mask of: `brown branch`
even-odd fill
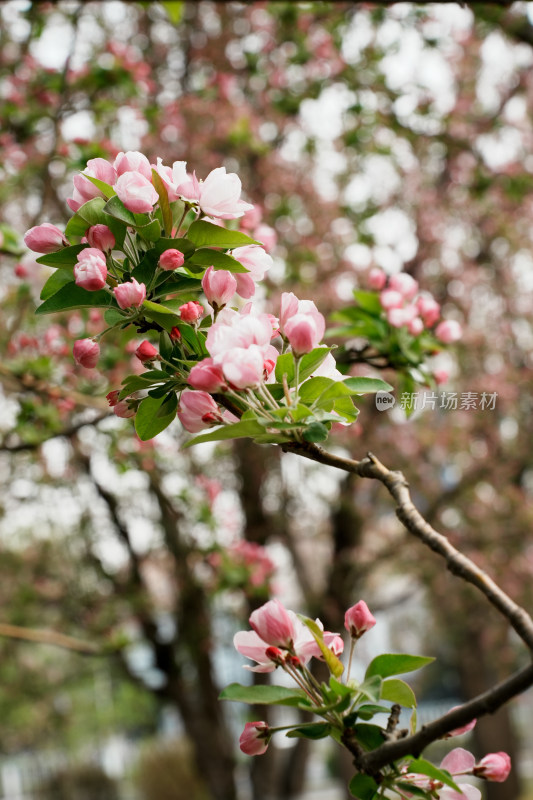
[[[78,652],[81,654],[92,655],[98,655],[103,653],[102,648],[93,643],[84,641],[52,630],[44,629],[33,629],[0,622],[0,636],[51,645]]]

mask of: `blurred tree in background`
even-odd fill
[[[526,3],[507,8],[483,6],[299,2],[13,2],[0,4],[2,311],[2,442],[2,622],[29,628],[47,628],[97,643],[103,655],[82,656],[3,638],[0,742],[7,753],[56,741],[66,746],[107,729],[154,730],[156,702],[177,708],[212,798],[231,800],[235,795],[233,735],[225,706],[217,701],[223,660],[230,657],[232,631],[271,592],[291,598],[336,631],[344,608],[361,596],[388,611],[393,629],[427,639],[426,652],[441,655],[450,668],[426,688],[428,697],[468,699],[518,663],[514,642],[473,596],[409,543],[376,486],[332,478],[325,469],[243,442],[180,452],[182,433],[177,423],[149,444],[134,439],[130,423],[109,417],[103,397],[128,369],[121,357],[138,343],[126,331],[120,347],[108,348],[96,374],[75,366],[70,356],[73,340],[100,329],[95,312],[36,320],[31,316],[47,272],[20,248],[21,234],[35,223],[66,223],[73,175],[92,157],[113,158],[120,150],[140,150],[153,160],[186,160],[201,178],[220,164],[240,175],[248,199],[259,209],[252,231],[276,259],[267,283],[271,298],[291,288],[329,313],[343,307],[374,265],[410,272],[467,331],[457,359],[435,364],[450,374],[446,389],[457,393],[457,408],[381,413],[366,403],[362,421],[343,433],[337,444],[361,454],[370,449],[407,473],[422,511],[525,605],[531,607],[533,486],[531,393],[533,281],[531,243],[533,32]],[[301,789],[307,744],[303,739],[292,749],[273,751],[250,766],[254,798],[291,796]],[[114,718],[94,723],[75,692],[100,674],[113,682]],[[509,710],[476,726],[478,752],[513,749]],[[488,800],[516,800],[520,793],[516,770],[506,783],[486,786]],[[497,392],[493,410],[460,400]],[[342,322],[358,372],[356,335]],[[241,539],[269,550],[238,550]],[[396,387],[397,398],[415,389],[407,382]]]

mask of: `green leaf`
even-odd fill
[[[160,239],[161,235],[161,227],[159,221],[155,219],[145,225],[136,227],[138,234],[147,242],[151,244],[156,242]]]
[[[367,677],[363,683],[358,687],[358,691],[361,693],[373,702],[378,702],[381,697],[381,691],[382,681],[379,675],[373,675],[372,677]]]
[[[148,225],[151,221],[147,214],[135,214],[126,208],[118,196],[114,196],[105,204],[104,211],[111,216],[119,220],[129,226],[136,228]]]
[[[366,723],[357,723],[353,728],[354,733],[359,743],[367,750],[371,750],[376,749],[382,745],[385,739],[383,730],[379,726]]]
[[[78,244],[63,248],[53,253],[46,254],[41,256],[36,259],[37,263],[56,268],[73,268],[77,261],[78,254],[89,245],[85,244]]]
[[[266,685],[244,686],[237,683],[233,683],[223,689],[218,699],[246,703],[246,704],[299,706],[301,702],[307,699],[305,694],[302,690],[272,685]]]
[[[314,422],[305,427],[302,434],[305,441],[317,443],[326,441],[329,434],[328,428],[320,422]]]
[[[351,423],[355,421],[360,411],[354,406],[353,401],[350,397],[344,397],[336,400],[333,406],[333,410],[338,414],[344,418],[347,422]]]
[[[208,433],[197,436],[183,445],[185,448],[202,442],[226,440],[236,438],[244,438],[248,437],[253,438],[259,435],[263,435],[266,433],[265,429],[260,423],[255,420],[247,420],[221,427]]]
[[[125,315],[115,308],[111,308],[104,312],[104,317],[105,321],[108,326],[113,326],[125,320]]]
[[[159,256],[167,249],[177,249],[184,254],[185,258],[189,258],[195,250],[194,244],[188,238],[167,238],[163,237],[158,240],[154,248],[155,253]]]
[[[98,307],[109,307],[113,306],[115,301],[111,295],[103,290],[95,291],[89,291],[78,286],[73,282],[69,282],[47,299],[36,309],[35,313],[40,315],[85,307],[91,308]]]
[[[294,358],[293,354],[289,352],[278,356],[277,361],[276,359],[275,374],[276,380],[280,383],[282,383],[284,374],[285,376],[286,374],[288,383],[292,381],[294,377]]]
[[[138,408],[135,418],[135,427],[137,434],[142,441],[146,441],[152,439],[168,426],[172,422],[176,416],[177,399],[174,393],[165,397],[158,398],[148,397],[142,400]]]
[[[356,710],[357,717],[364,720],[369,720],[375,715],[381,713],[390,714],[390,708],[386,706],[381,706],[376,704],[370,703],[372,704],[364,704],[358,707]]]
[[[236,259],[229,255],[213,249],[197,249],[189,260],[193,264],[206,267],[213,266],[215,270],[221,269],[235,273],[246,273],[250,271],[241,264]]]
[[[299,396],[301,401],[305,403],[311,403],[315,400],[325,391],[335,383],[334,379],[320,376],[308,379],[300,386]]]
[[[382,682],[381,699],[389,701],[393,703],[397,703],[408,708],[413,708],[417,706],[416,697],[413,691],[409,685],[400,679],[389,679]]]
[[[377,796],[378,789],[378,785],[374,779],[370,776],[362,774],[358,774],[352,778],[349,784],[349,792],[358,800],[371,800]]]
[[[167,0],[161,3],[167,14],[171,22],[175,25],[179,24],[181,22],[183,14],[184,6],[183,0]]]
[[[399,789],[406,793],[406,796],[409,796],[425,798],[431,800],[434,798],[434,794],[430,794],[421,788],[407,782],[399,781],[394,785]]]
[[[331,726],[329,723],[313,723],[308,725],[296,727],[286,733],[286,738],[305,738],[313,740],[316,740],[324,738],[330,734]]]
[[[100,197],[95,197],[83,204],[69,221],[64,232],[67,237],[72,236],[84,236],[88,227],[98,224],[107,224],[106,216],[103,210],[106,202],[104,198]]]
[[[181,322],[181,318],[173,311],[158,303],[152,301],[146,300],[143,303],[143,310],[146,317],[151,320],[158,323],[162,327],[169,332]]]
[[[327,646],[324,641],[323,632],[315,621],[306,617],[299,615],[299,617],[304,624],[308,627],[311,632],[321,651],[325,661],[331,673],[337,678],[343,674],[344,670],[344,666],[338,657]]]
[[[101,191],[105,198],[109,199],[116,196],[116,192],[112,186],[94,177],[88,175],[82,172],[83,177],[90,181],[93,185]]]
[[[207,246],[218,247],[229,249],[244,245],[257,244],[260,243],[241,232],[227,229],[220,226],[203,220],[199,220],[191,224],[187,232],[187,238],[191,240],[198,248]]]
[[[342,381],[344,385],[348,387],[353,392],[359,394],[375,393],[380,391],[389,392],[394,388],[389,384],[381,379],[362,377],[350,377]]]
[[[334,676],[330,676],[329,683],[330,688],[336,695],[340,697],[350,696],[355,692],[351,687],[339,682]]]
[[[331,348],[325,347],[319,347],[306,354],[301,358],[299,374],[300,380],[302,382],[309,378],[320,365],[331,351]]]
[[[379,295],[375,292],[371,291],[355,290],[353,293],[359,307],[369,312],[378,316],[382,313],[383,309],[380,300]]]
[[[422,758],[418,758],[409,762],[408,766],[409,772],[412,772],[416,774],[422,774],[441,782],[449,786],[456,791],[461,792],[460,788],[453,780],[450,774],[445,770],[439,769],[430,762]]]
[[[434,661],[433,657],[416,656],[405,654],[382,654],[373,659],[366,670],[365,679],[374,675],[378,675],[383,678],[417,670]]]
[[[56,270],[48,279],[41,290],[40,297],[41,300],[46,300],[53,295],[66,284],[73,282],[73,276],[67,270]]]
[[[166,188],[158,172],[154,169],[152,169],[152,182],[159,198],[159,205],[162,215],[164,232],[166,236],[170,236],[172,232],[173,221],[172,218],[172,212],[170,205]]]

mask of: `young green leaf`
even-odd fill
[[[168,197],[168,193],[162,180],[158,172],[154,169],[152,169],[152,182],[159,198],[159,207],[161,211],[165,236],[170,236],[172,232],[172,226],[173,222],[172,217],[172,212]]]
[[[89,291],[78,286],[73,282],[69,282],[48,298],[36,309],[35,313],[40,315],[75,309],[82,307],[112,307],[115,302],[113,297],[108,293],[103,290],[95,291]]]
[[[256,420],[243,421],[221,427],[208,433],[197,436],[187,442],[182,446],[186,448],[202,442],[227,440],[234,438],[256,438],[254,437],[266,434],[265,428]]]
[[[328,723],[313,723],[308,725],[296,727],[286,733],[286,738],[306,738],[315,740],[324,738],[330,734],[331,730],[331,725]]]
[[[460,788],[453,780],[450,773],[437,767],[430,762],[420,757],[409,762],[408,766],[409,772],[412,772],[416,774],[422,774],[441,782],[449,786],[456,791],[461,792]]]
[[[299,615],[301,620],[310,630],[324,657],[324,659],[333,676],[337,678],[344,673],[344,666],[338,657],[327,646],[324,641],[323,632],[315,621],[303,616]]]
[[[142,400],[138,408],[135,418],[135,427],[137,434],[142,441],[146,441],[152,439],[168,426],[172,422],[176,416],[177,401],[174,392],[166,397],[156,398],[150,396]]]
[[[66,270],[61,270],[57,269],[48,279],[41,290],[40,298],[43,302],[53,295],[68,283],[73,283],[73,276]]]
[[[366,670],[365,679],[374,675],[378,675],[383,678],[417,670],[434,661],[433,657],[416,656],[405,654],[382,654],[373,659]]]
[[[77,262],[77,255],[83,250],[89,246],[86,244],[76,244],[62,249],[55,252],[43,255],[36,259],[37,263],[56,268],[67,269],[72,269]]]
[[[199,220],[191,224],[187,232],[187,238],[191,240],[198,248],[203,247],[217,247],[229,249],[245,245],[256,244],[260,243],[241,232],[227,229],[209,222],[203,220]]]
[[[343,380],[343,384],[349,388],[353,392],[359,394],[363,394],[381,392],[381,391],[388,392],[394,388],[389,384],[381,379],[362,377],[351,377]]]
[[[256,704],[298,706],[307,699],[305,694],[302,690],[272,685],[266,685],[244,686],[237,683],[233,683],[223,689],[218,699],[245,703],[252,705]]]
[[[400,679],[389,679],[382,682],[381,699],[396,703],[408,708],[416,707],[416,697],[413,691],[409,685]]]
[[[377,797],[378,785],[370,775],[358,774],[352,778],[349,784],[349,792],[358,800],[373,800],[373,798]]]

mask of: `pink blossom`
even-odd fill
[[[385,310],[389,310],[393,308],[401,308],[404,302],[404,298],[402,294],[396,290],[390,289],[386,289],[381,292],[380,297],[380,301],[381,305]]]
[[[90,247],[82,250],[77,256],[77,262],[74,267],[75,284],[90,291],[102,289],[106,282],[107,274],[107,268],[105,254],[98,249]]]
[[[166,271],[172,271],[182,266],[185,260],[184,254],[179,249],[171,248],[162,253],[159,259],[159,267]]]
[[[49,223],[42,223],[41,225],[30,228],[24,235],[24,242],[29,249],[35,252],[46,254],[54,252],[65,246],[69,246],[69,242],[59,228]]]
[[[506,780],[511,770],[511,760],[509,755],[505,752],[498,752],[489,754],[483,757],[474,769],[474,774],[490,781],[498,782],[502,782]]]
[[[387,277],[384,271],[377,267],[373,267],[370,271],[368,275],[368,285],[370,289],[379,291],[383,289],[386,283]]]
[[[232,273],[224,270],[215,271],[213,267],[209,267],[206,271],[202,280],[202,287],[208,302],[217,309],[227,304],[236,293],[237,283]]]
[[[204,308],[198,301],[191,301],[179,307],[180,318],[185,322],[193,324],[193,323],[197,322],[204,313]]]
[[[266,251],[271,251],[276,246],[278,237],[275,229],[264,223],[260,223],[254,231],[253,238],[262,243],[262,244]]]
[[[370,611],[365,601],[361,600],[346,611],[345,616],[345,629],[349,632],[351,637],[355,639],[359,638],[376,624],[376,620]]]
[[[427,327],[430,327],[436,323],[440,317],[441,311],[439,303],[437,303],[433,297],[424,295],[417,298],[416,303],[419,313]]]
[[[137,151],[119,152],[114,161],[114,166],[117,176],[119,177],[128,172],[140,173],[146,179],[151,180],[152,175],[149,161],[145,155]]]
[[[117,402],[112,406],[113,412],[117,417],[122,418],[130,418],[135,416],[137,408],[137,404],[132,404],[132,401],[128,399],[124,399]]]
[[[66,200],[71,210],[76,211],[86,202],[94,197],[103,196],[102,192],[86,177],[88,176],[93,177],[101,181],[110,185],[114,184],[117,176],[116,171],[111,164],[104,159],[100,158],[96,158],[88,161],[86,171],[82,174],[78,174],[73,177],[74,190],[73,197]]]
[[[200,194],[199,203],[203,213],[221,219],[232,219],[240,217],[248,210],[254,207],[240,199],[241,191],[241,181],[236,173],[226,173],[225,166],[210,171],[204,182],[200,184]]]
[[[269,601],[254,611],[250,614],[249,622],[252,628],[262,640],[268,644],[276,647],[291,648],[294,642],[295,634],[293,622],[288,612],[278,599],[274,599]]]
[[[256,204],[252,206],[252,208],[245,212],[240,221],[240,226],[242,230],[250,231],[257,227],[261,223],[262,217],[262,211],[260,206]]]
[[[325,332],[325,321],[321,314],[318,321],[315,315],[302,313],[298,313],[289,319],[285,326],[284,333],[290,344],[295,355],[298,356],[308,353],[318,346]]]
[[[207,393],[203,391],[195,391],[185,390],[181,394],[177,416],[185,429],[192,433],[196,433],[204,429],[213,423],[218,423],[222,422],[220,411],[214,399]]]
[[[399,328],[403,327],[407,324],[409,320],[404,308],[399,308],[395,307],[387,310],[387,321],[392,327]]]
[[[118,304],[121,309],[126,309],[132,307],[140,308],[146,297],[146,287],[144,283],[138,283],[136,279],[132,277],[131,281],[120,284],[113,289],[114,294]]]
[[[100,348],[97,342],[89,338],[84,338],[75,342],[73,348],[73,355],[76,362],[81,366],[88,368],[94,368],[98,362],[100,354]]]
[[[106,396],[106,398],[110,407],[113,407],[118,404],[119,400],[120,390],[116,389],[118,390],[111,390]]]
[[[157,350],[149,341],[145,340],[135,349],[135,354],[139,360],[143,363],[153,361],[158,358],[159,354]]]
[[[154,206],[158,200],[158,195],[155,189],[149,180],[144,175],[139,172],[124,172],[118,179],[114,186],[114,188],[119,198],[127,209],[134,213],[148,213],[152,211]]]
[[[88,160],[87,167],[83,174],[88,175],[112,186],[116,180],[117,173],[114,167],[106,160],[102,158],[96,158]]]
[[[192,367],[188,378],[188,382],[194,389],[203,390],[210,393],[227,390],[227,383],[221,366],[214,363],[213,358],[206,358]]]
[[[272,328],[269,315],[263,314],[257,316],[249,314],[243,315],[225,308],[219,315],[216,322],[209,329],[206,341],[206,347],[211,356],[217,360],[233,348],[247,348],[254,344],[261,347],[265,356],[272,353],[270,342],[272,334]]]
[[[411,300],[415,295],[418,290],[418,282],[410,275],[406,273],[397,273],[399,274],[392,275],[389,280],[389,285],[390,289],[399,292],[405,300]]]
[[[191,175],[186,172],[186,161],[174,161],[172,168],[162,164],[162,158],[157,158],[157,164],[152,166],[160,176],[165,186],[170,203],[180,198],[194,202],[198,202],[200,193],[198,182],[194,173]]]
[[[477,720],[473,719],[468,723],[445,734],[442,738],[451,738],[456,736],[461,735],[470,731],[475,727]],[[460,706],[455,706],[449,711],[453,711]]]
[[[407,326],[410,334],[414,336],[417,336],[424,331],[424,323],[420,317],[415,317],[409,321]]]
[[[232,254],[248,271],[248,273],[236,273],[235,276],[237,283],[237,293],[242,297],[247,299],[255,294],[255,282],[262,280],[265,274],[273,265],[273,261],[263,248],[257,245],[248,245],[234,249]]]
[[[435,334],[437,338],[440,341],[445,344],[450,344],[460,340],[462,336],[462,329],[460,324],[454,320],[445,320],[439,324],[435,330]]]
[[[254,631],[239,631],[234,636],[233,643],[237,651],[242,655],[258,663],[254,666],[245,665],[245,668],[253,672],[264,673],[271,672],[275,670],[278,664],[267,655],[267,650],[269,650],[269,645]]]
[[[109,227],[103,224],[97,224],[89,228],[86,235],[88,242],[92,248],[95,248],[105,252],[110,252],[115,246],[116,242],[113,234]]]
[[[449,372],[445,369],[437,369],[433,372],[433,376],[437,385],[445,384],[449,379]]]
[[[264,366],[265,357],[260,346],[253,344],[246,348],[241,348],[237,347],[227,351],[220,358],[219,362],[222,368],[223,373],[230,386],[236,389],[241,389],[257,387],[263,380]]]
[[[298,308],[299,302],[297,297],[291,292],[285,292],[281,294],[280,307],[280,312],[279,323],[281,332],[284,333],[285,326],[289,319],[298,313]]]
[[[250,756],[261,755],[267,750],[270,738],[269,728],[266,722],[260,721],[258,722],[250,722],[246,723],[243,731],[239,739],[239,744],[241,751]]]

